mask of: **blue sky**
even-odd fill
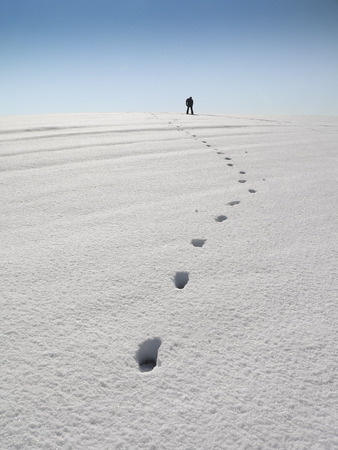
[[[186,98],[193,95],[196,113],[334,114],[338,114],[338,0],[72,0],[2,0],[0,7],[0,115],[45,113],[137,111],[184,111]]]

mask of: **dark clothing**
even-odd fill
[[[187,111],[186,114],[190,113],[189,112],[189,108],[191,110],[191,114],[195,114],[193,112],[193,102],[194,104],[192,97],[191,97],[186,100]]]
[[[192,97],[191,97],[187,99],[186,102],[186,106],[191,106],[189,107],[193,106],[193,101]]]

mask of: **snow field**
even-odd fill
[[[160,449],[223,448],[335,448],[338,444],[335,422],[337,402],[337,340],[336,189],[338,120],[332,117],[247,117],[242,116],[128,113],[13,117],[1,118],[1,271],[2,374],[1,439],[4,448],[156,448]]]

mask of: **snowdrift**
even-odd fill
[[[193,116],[176,113],[127,113],[1,117],[0,121],[1,245],[1,409],[1,448],[85,449],[137,449],[336,448],[338,442],[335,420],[337,401],[337,245],[337,161],[338,117],[252,117],[202,114]]]

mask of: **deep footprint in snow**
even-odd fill
[[[208,143],[206,141],[202,141],[202,143]]]
[[[142,372],[148,372],[154,369],[157,364],[158,358],[158,351],[162,343],[161,339],[156,337],[157,338],[149,339],[140,344],[139,345],[139,349],[135,355],[135,359],[139,365],[139,370]]]
[[[222,222],[226,220],[227,220],[227,216],[223,215],[221,215],[215,218],[216,223],[217,222]]]
[[[189,280],[189,272],[176,272],[174,279],[175,287],[179,289],[183,289],[187,284]]]
[[[239,201],[232,201],[227,204],[231,206],[237,205],[241,202]]]
[[[238,180],[239,183],[246,183],[247,180]]]
[[[231,160],[231,158],[229,157],[225,157],[225,160]]]
[[[256,193],[257,191],[253,189],[252,189],[247,190],[251,193]]]
[[[218,151],[217,150],[217,154],[224,154],[224,152]]]
[[[191,243],[194,247],[203,247],[203,246],[206,241],[206,239],[193,239],[192,238]]]
[[[246,172],[245,171],[241,171],[238,173],[242,174],[246,174]]]
[[[231,167],[233,167],[233,164],[231,163],[226,164]]]

